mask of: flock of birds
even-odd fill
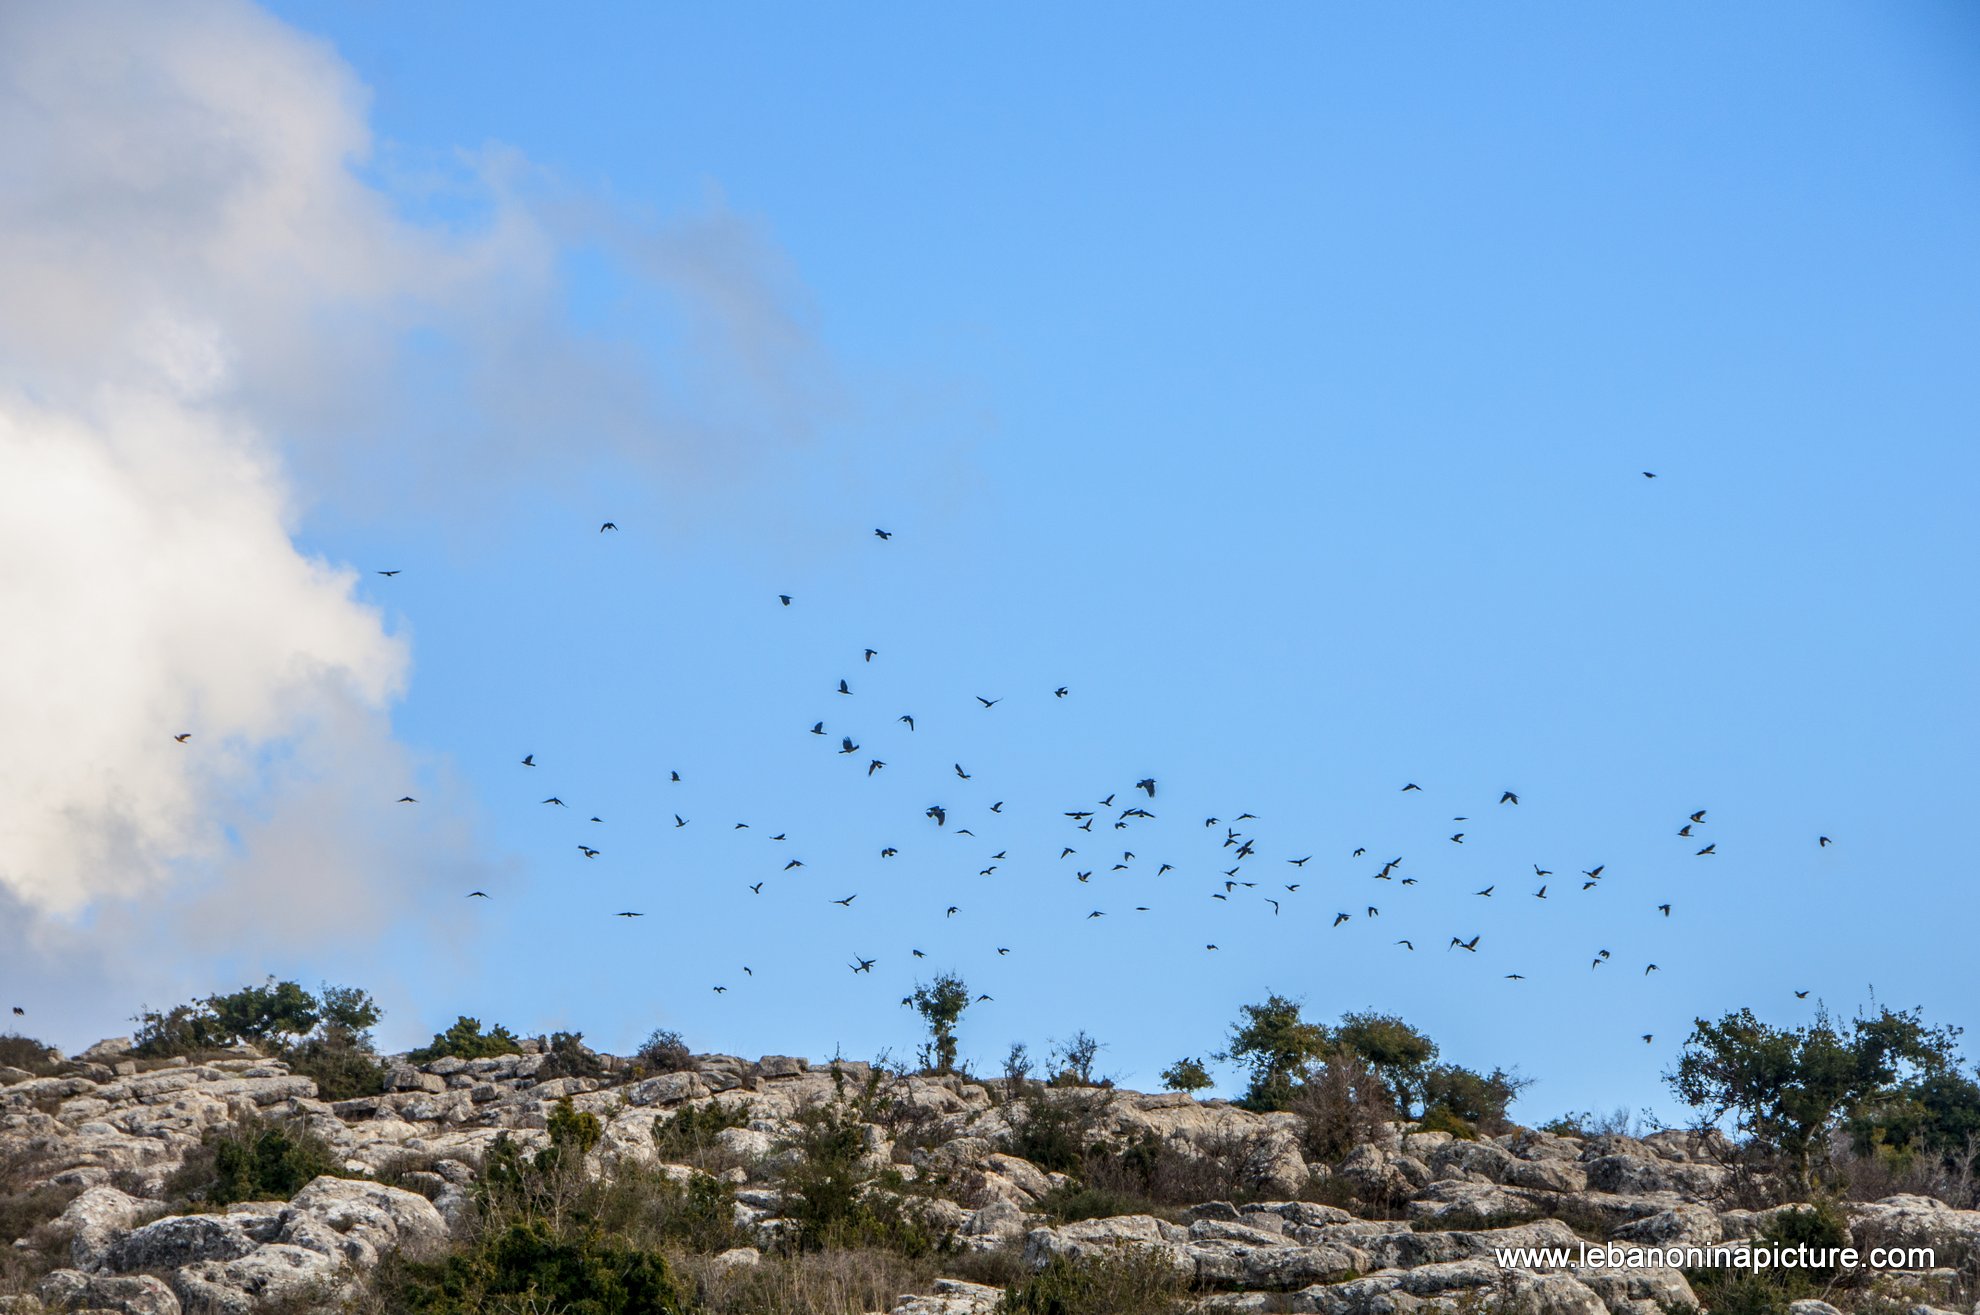
[[[1124,875],[1203,882],[1195,897],[1228,904],[1245,902],[1277,919],[1300,901],[1312,901],[1317,893],[1306,870],[1315,853],[1266,855],[1253,812],[1241,810],[1228,818],[1210,814],[1188,828],[1200,846],[1214,841],[1214,862],[1143,860],[1135,847],[1157,827],[1161,785],[1152,774],[1059,810],[1060,839],[1040,851],[1082,887]],[[1608,864],[1597,862],[1561,883],[1554,869],[1533,862],[1532,886],[1515,893],[1503,878],[1470,892],[1469,899],[1529,898],[1546,902],[1562,883],[1584,894],[1601,888]],[[1347,858],[1370,863],[1364,880],[1383,883],[1398,897],[1421,881],[1403,854],[1371,861],[1367,846],[1356,846]],[[1332,929],[1375,922],[1384,912],[1373,894],[1351,899],[1336,893],[1319,916]],[[926,806],[916,823],[961,839],[974,840],[973,815],[936,801]],[[1699,808],[1673,828],[1677,839],[1698,843],[1691,856],[1701,861],[1718,855],[1718,843],[1708,837],[1709,809]],[[848,758],[868,779],[889,769],[889,762],[848,734],[838,733],[834,756]],[[1461,926],[1442,945],[1446,953],[1478,954],[1485,934]],[[1151,904],[1092,906],[1085,920],[1150,913]],[[1444,845],[1463,846],[1476,823],[1471,815],[1455,815]],[[984,855],[978,875],[989,879],[1011,860],[1008,844]],[[854,954],[845,966],[854,975],[871,975],[880,956]],[[798,733],[832,742],[831,717],[820,716]],[[1608,947],[1589,950],[1588,971],[1597,972],[1617,961]],[[1644,916],[1671,919],[1675,901],[1666,899],[1644,905]],[[978,714],[993,715],[1005,698],[976,694],[973,703]],[[1518,808],[1522,799],[1516,790],[1504,789],[1491,809]],[[598,860],[604,850],[586,840],[574,845],[584,861]],[[833,700],[858,698],[849,679],[837,681]],[[861,896],[855,891],[822,903],[850,910]],[[954,780],[974,783],[977,775],[952,758]],[[539,807],[567,809],[571,806],[556,792],[542,797]],[[1414,953],[1419,949],[1413,936],[1393,940],[1397,953]],[[893,717],[913,737],[918,723],[911,711]],[[985,816],[1003,816],[1006,802],[996,799],[983,806]],[[770,877],[742,883],[752,895],[762,896]],[[804,868],[804,860],[791,855],[781,865],[783,875]],[[877,848],[880,860],[896,859],[901,847],[891,843]],[[1411,780],[1400,785],[1401,793],[1428,797],[1422,786]],[[519,770],[532,771],[539,766],[535,752],[519,758]],[[1072,689],[1062,684],[1048,691],[1053,702],[1070,698]],[[644,910],[628,908],[610,914],[623,920],[645,917]],[[947,904],[942,913],[945,921],[965,914],[961,904]],[[869,665],[882,654],[870,646],[861,650],[860,661]],[[778,594],[777,606],[790,609],[796,601],[791,594]],[[691,819],[673,811],[673,828],[687,828]],[[1524,971],[1500,974],[1509,983],[1528,980]],[[492,900],[487,890],[466,891],[466,899]],[[397,797],[397,805],[418,805],[418,798],[409,793]],[[1640,977],[1662,971],[1656,962],[1645,962]],[[192,741],[192,732],[178,732],[172,739],[183,745]],[[875,539],[887,543],[894,534],[875,528]],[[1218,942],[1204,941],[1202,953],[1219,952]],[[616,522],[602,522],[599,533],[617,532]],[[928,957],[920,947],[908,948],[914,960]],[[788,841],[786,831],[768,837],[779,845]],[[682,783],[680,770],[671,769],[669,783]],[[376,572],[388,580],[402,573],[394,569]],[[1825,834],[1816,840],[1824,850],[1834,842]],[[715,982],[710,989],[722,995],[730,986]],[[603,818],[591,813],[587,826],[603,824]],[[997,956],[1008,956],[1012,947],[998,945]],[[751,830],[749,823],[738,821],[732,830]],[[974,997],[978,1003],[994,999],[985,992]]]

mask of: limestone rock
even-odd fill
[[[151,1275],[121,1277],[89,1276],[74,1270],[56,1270],[44,1278],[36,1290],[37,1297],[49,1309],[59,1311],[99,1311],[116,1312],[120,1315],[181,1315],[182,1306],[167,1283]]]

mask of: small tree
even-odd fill
[[[1457,1065],[1446,1064],[1428,1068],[1421,1081],[1426,1118],[1439,1111],[1490,1133],[1501,1131],[1507,1124],[1507,1112],[1510,1104],[1531,1081],[1497,1068],[1486,1074]]]
[[[1407,1116],[1411,1101],[1422,1096],[1424,1080],[1439,1050],[1433,1040],[1397,1016],[1373,1012],[1347,1013],[1330,1032],[1332,1041],[1360,1056],[1388,1088],[1400,1114]]]
[[[205,1002],[221,1033],[231,1039],[258,1043],[277,1037],[298,1037],[308,1033],[316,1026],[319,1016],[318,1001],[294,981],[275,982],[271,977],[267,985],[245,987],[230,994],[209,996]]]
[[[1698,1019],[1674,1070],[1665,1076],[1676,1095],[1715,1122],[1730,1115],[1737,1130],[1778,1153],[1804,1186],[1842,1113],[1890,1098],[1901,1079],[1914,1083],[1947,1071],[1953,1064],[1959,1029],[1927,1027],[1917,1011],[1897,1012],[1884,1007],[1876,1016],[1837,1024],[1824,1011],[1807,1027],[1781,1029],[1761,1022],[1746,1008],[1713,1022]]]
[[[1056,1070],[1051,1079],[1053,1084],[1063,1086],[1082,1086],[1111,1085],[1110,1081],[1095,1079],[1094,1064],[1103,1045],[1082,1028],[1070,1038],[1056,1047],[1052,1053],[1052,1067]]]
[[[1165,1089],[1187,1093],[1192,1093],[1212,1087],[1213,1080],[1200,1059],[1185,1057],[1177,1061],[1159,1075]]]
[[[411,1062],[421,1063],[448,1056],[466,1059],[487,1058],[519,1052],[521,1043],[518,1038],[499,1023],[485,1034],[478,1019],[460,1015],[445,1032],[436,1034],[429,1046],[410,1052],[407,1057]]]
[[[940,974],[931,985],[917,984],[915,991],[906,1001],[923,1019],[930,1029],[931,1043],[921,1051],[924,1066],[942,1074],[954,1072],[957,1052],[956,1027],[971,998],[964,980],[952,973]]]
[[[1242,1063],[1250,1072],[1250,1085],[1241,1103],[1251,1109],[1264,1111],[1283,1110],[1291,1103],[1300,1071],[1327,1050],[1327,1029],[1303,1020],[1299,1003],[1273,993],[1265,1003],[1242,1006],[1242,1020],[1233,1027],[1229,1050],[1215,1057]]]

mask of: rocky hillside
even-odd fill
[[[861,1235],[861,1255],[902,1240],[904,1290],[875,1297],[800,1293],[776,1308],[961,1315],[1008,1309],[1310,1311],[1334,1315],[1396,1315],[1422,1308],[1555,1315],[1661,1315],[1691,1307],[1752,1309],[1749,1297],[1701,1291],[1675,1268],[1500,1267],[1494,1249],[1610,1240],[1647,1245],[1770,1237],[1816,1211],[1794,1204],[1739,1209],[1725,1146],[1691,1133],[1574,1137],[1522,1129],[1477,1140],[1385,1121],[1332,1163],[1313,1158],[1307,1121],[1179,1095],[887,1074],[855,1062],[697,1055],[668,1073],[585,1051],[593,1076],[549,1076],[537,1042],[502,1057],[391,1063],[384,1094],[326,1103],[313,1082],[246,1048],[209,1058],[138,1061],[116,1040],[33,1073],[0,1067],[0,1239],[9,1245],[0,1310],[206,1315],[399,1308],[373,1282],[394,1251],[436,1266],[488,1225],[489,1178],[511,1185],[556,1166],[528,1158],[562,1143],[582,1152],[564,1165],[586,1184],[640,1178],[719,1203],[710,1226],[671,1234],[669,1270],[683,1309],[772,1309],[770,1296],[736,1296],[750,1273],[781,1263],[837,1196],[892,1222]],[[1971,1310],[1980,1213],[1909,1195],[1842,1207],[1854,1243],[1935,1246],[1939,1267],[1824,1284],[1836,1304]],[[190,1179],[278,1170],[312,1145],[329,1157],[286,1199],[203,1204]],[[214,1152],[242,1127],[288,1130],[270,1166]],[[544,1219],[578,1208],[548,1189],[530,1198]],[[489,1301],[485,1309],[640,1309],[638,1303],[533,1307]],[[1096,1273],[1147,1296],[1110,1298]],[[1120,1166],[1115,1187],[1096,1181],[1094,1164]],[[852,1147],[845,1164],[824,1173],[836,1143]],[[1805,1289],[1793,1315],[1824,1314]],[[1081,1155],[1079,1177],[1054,1169]]]

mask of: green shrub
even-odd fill
[[[663,1160],[685,1161],[714,1149],[718,1133],[731,1128],[746,1127],[751,1118],[748,1106],[744,1101],[725,1103],[718,1098],[699,1106],[686,1104],[670,1115],[656,1116],[652,1126],[652,1138],[656,1151]]]
[[[564,1077],[595,1078],[602,1076],[605,1071],[603,1060],[594,1051],[583,1045],[583,1033],[557,1032],[550,1036],[548,1049],[538,1073],[540,1080]]]
[[[1086,1186],[1075,1182],[1056,1187],[1037,1200],[1036,1209],[1052,1218],[1056,1223],[1068,1223],[1088,1219],[1160,1212],[1160,1208],[1150,1199],[1116,1190]]]
[[[944,1241],[904,1193],[905,1184],[898,1170],[873,1166],[868,1160],[866,1126],[853,1102],[841,1098],[802,1110],[794,1118],[795,1129],[783,1144],[800,1157],[783,1175],[781,1212],[794,1226],[796,1246],[804,1250],[851,1247],[877,1247],[912,1256],[931,1254]]]
[[[1418,1132],[1444,1132],[1462,1140],[1477,1140],[1480,1134],[1475,1126],[1451,1111],[1449,1107],[1441,1104],[1431,1107],[1418,1122]]]
[[[1185,1309],[1189,1281],[1161,1253],[1130,1247],[1109,1255],[1095,1256],[1076,1261],[1057,1256],[1032,1275],[1007,1287],[1002,1309],[1005,1315],[1173,1315]]]
[[[385,1089],[386,1071],[374,1053],[349,1042],[318,1036],[282,1050],[282,1057],[293,1073],[316,1081],[319,1099],[327,1101],[347,1100],[381,1093]]]
[[[167,1181],[167,1192],[174,1198],[201,1209],[212,1209],[241,1201],[288,1200],[318,1176],[355,1177],[344,1168],[331,1147],[300,1119],[278,1120],[250,1114],[231,1124],[208,1130],[200,1146]]]
[[[1507,1114],[1510,1103],[1531,1081],[1497,1068],[1485,1075],[1459,1065],[1446,1064],[1430,1067],[1421,1082],[1422,1099],[1427,1110],[1440,1107],[1464,1122],[1484,1131],[1499,1133],[1510,1127]]]
[[[53,1048],[35,1039],[14,1034],[0,1035],[0,1066],[17,1068],[40,1076],[52,1071],[56,1066]]]
[[[644,1072],[659,1073],[690,1070],[694,1067],[692,1055],[679,1032],[668,1029],[656,1029],[639,1048],[635,1056]]]
[[[1343,1045],[1332,1047],[1322,1062],[1307,1067],[1289,1105],[1302,1120],[1305,1146],[1310,1156],[1329,1163],[1338,1161],[1356,1147],[1373,1139],[1394,1112],[1392,1091],[1360,1054]]]
[[[559,1315],[685,1315],[690,1303],[663,1256],[592,1233],[563,1237],[543,1221],[516,1221],[483,1237],[472,1248],[435,1262],[402,1262],[391,1274],[390,1309],[413,1315],[533,1315],[537,1312],[555,1312]]]
[[[520,1039],[499,1023],[485,1034],[478,1019],[461,1015],[445,1032],[436,1034],[430,1045],[408,1053],[407,1062],[419,1064],[445,1057],[476,1059],[521,1053]]]
[[[1096,1139],[1107,1104],[1107,1096],[1066,1092],[1032,1086],[1007,1109],[1010,1132],[1002,1140],[1003,1151],[1027,1160],[1048,1171],[1074,1173],[1081,1168],[1088,1146]]]

